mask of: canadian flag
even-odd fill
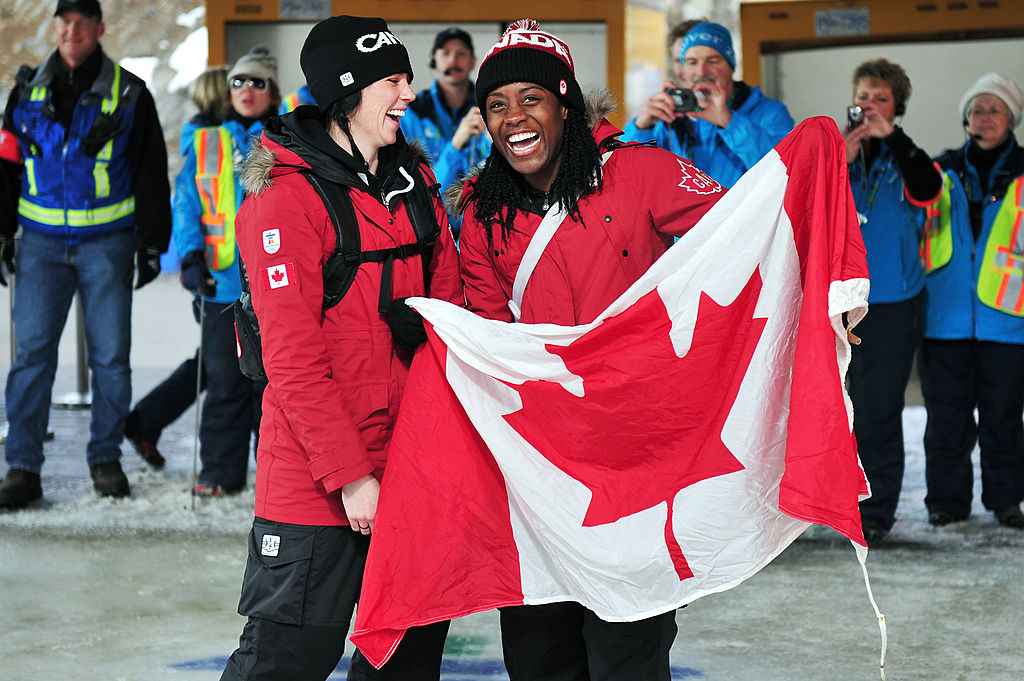
[[[434,299],[410,301],[428,322],[429,342],[416,356],[392,442],[352,640],[375,666],[386,662],[406,628],[506,605],[577,601],[608,621],[631,621],[671,610],[698,598],[732,588],[763,568],[813,523],[825,524],[864,546],[857,503],[868,492],[852,432],[852,409],[843,384],[850,355],[843,315],[852,326],[866,313],[867,267],[847,176],[843,143],[831,118],[807,119],[738,182],[706,216],[593,323],[576,327],[500,323]]]
[[[264,290],[274,289],[284,287],[297,282],[293,263],[289,262],[263,269],[263,285]]]

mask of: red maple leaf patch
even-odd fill
[[[611,523],[666,501],[668,506],[665,534],[666,545],[680,580],[693,577],[672,528],[672,505],[677,492],[702,480],[739,471],[744,468],[723,443],[720,435],[767,320],[752,318],[763,282],[757,269],[732,304],[721,306],[702,291],[690,348],[682,358],[675,353],[669,334],[673,323],[657,290],[650,292],[625,311],[588,332],[567,346],[546,345],[547,351],[562,358],[568,370],[583,379],[584,396],[577,397],[555,382],[532,381],[516,387],[524,406],[504,419],[555,466],[591,489],[592,498],[582,525],[586,527]]]
[[[270,274],[270,278],[275,282],[279,282],[283,280],[284,276],[284,271],[280,270],[275,270]]]

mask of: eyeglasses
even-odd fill
[[[975,108],[969,111],[968,116],[971,118],[980,118],[986,116],[991,118],[1004,117],[1009,115],[1007,111],[998,108],[988,109]]]
[[[240,90],[247,86],[256,91],[263,91],[269,86],[265,79],[253,77],[247,78],[235,77],[230,82],[230,88],[233,90]]]

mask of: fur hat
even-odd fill
[[[413,75],[408,53],[405,47],[389,29],[384,19],[339,15],[323,20],[314,26],[307,37],[300,53],[300,64],[310,91],[321,111],[326,111],[329,106],[338,100],[388,76],[398,73],[407,73],[411,84]]]
[[[479,69],[476,85],[477,104],[484,110],[487,95],[499,86],[515,82],[535,83],[558,95],[565,106],[583,113],[586,107],[580,86],[575,76],[574,65],[568,46],[556,36],[540,30],[538,22],[528,19],[522,19],[512,24],[485,55]]]
[[[227,75],[227,81],[230,85],[231,80],[239,76],[245,75],[260,78],[277,83],[277,59],[271,54],[266,46],[256,45],[247,54],[241,57],[229,71]]]
[[[964,94],[960,101],[960,111],[965,122],[968,117],[968,111],[974,99],[978,96],[984,94],[990,94],[996,96],[1004,102],[1013,118],[1013,128],[1021,123],[1022,108],[1024,108],[1024,93],[1014,80],[1003,77],[995,72],[989,72],[980,77]]]

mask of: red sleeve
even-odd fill
[[[490,227],[485,227],[475,220],[471,213],[472,203],[464,215],[460,241],[459,261],[468,309],[483,317],[508,322],[514,321],[508,305],[509,295],[505,292],[511,290],[511,282],[501,282],[488,254],[487,231]]]
[[[696,167],[689,161],[662,149],[646,147],[615,152],[624,155],[633,166],[627,172],[629,177],[637,178],[633,185],[636,189],[636,206],[645,206],[650,213],[653,226],[660,232],[679,237],[694,226],[714,204],[725,195],[726,189]]]
[[[323,262],[334,245],[334,229],[319,197],[299,175],[277,179],[271,189],[245,199],[236,221],[238,243],[249,278],[254,308],[259,320],[265,369],[274,395],[285,414],[295,436],[307,456],[312,477],[322,482],[328,493],[373,472],[374,467],[359,432],[348,411],[333,376],[331,358],[322,328]],[[264,248],[264,230],[279,229],[278,250]]]

